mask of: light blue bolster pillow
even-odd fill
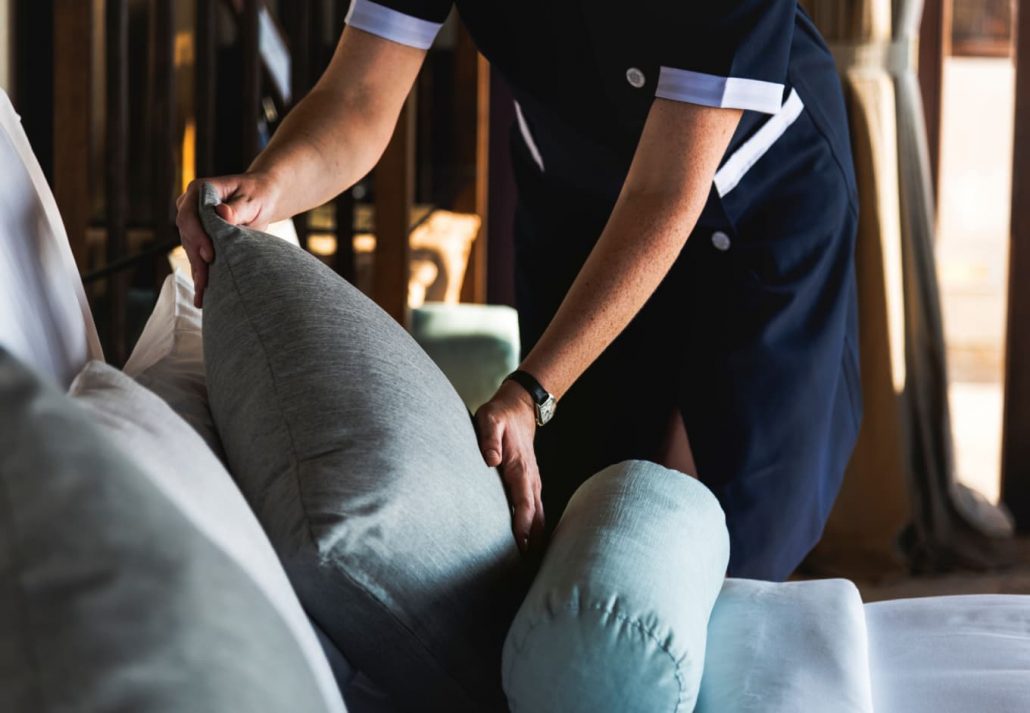
[[[709,617],[723,583],[729,555],[729,540],[723,512],[713,494],[696,479],[651,463],[632,461],[607,468],[583,484],[571,500],[557,528],[541,568],[508,633],[503,652],[503,684],[512,713],[606,713],[693,711],[702,675]]]

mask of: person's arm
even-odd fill
[[[206,181],[215,186],[224,202],[218,212],[227,221],[259,228],[317,206],[355,184],[375,166],[387,146],[402,107],[426,55],[426,51],[393,42],[348,26],[344,31],[330,65],[312,91],[288,114],[268,145],[244,174],[194,181],[178,201],[177,225],[193,270],[197,305],[201,307],[207,280],[207,265],[214,257],[212,245],[200,223],[196,208],[200,185]]]
[[[672,266],[694,228],[708,198],[715,173],[742,115],[738,110],[713,108],[659,99],[653,104],[622,192],[602,234],[545,332],[520,366],[559,399],[619,334],[649,299]],[[482,450],[488,465],[500,467],[515,506],[515,534],[522,548],[542,530],[541,484],[533,448],[536,424],[532,400],[520,386],[506,381],[491,401],[476,412]]]

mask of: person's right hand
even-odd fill
[[[215,258],[213,246],[200,221],[199,214],[199,196],[204,183],[210,183],[218,193],[222,203],[215,208],[219,216],[228,223],[264,230],[271,221],[276,193],[272,180],[264,173],[247,173],[238,175],[194,180],[177,200],[177,214],[176,221],[182,243],[190,263],[195,289],[195,305],[199,308],[203,306],[203,296],[208,280],[208,265]]]

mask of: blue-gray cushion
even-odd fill
[[[470,411],[474,412],[494,395],[504,378],[518,367],[520,355],[520,346],[517,311],[509,307],[493,305],[427,303],[411,310],[410,326],[412,335],[452,383]]]
[[[521,597],[521,563],[511,530],[510,511],[499,474],[485,466],[467,409],[447,379],[397,322],[313,256],[278,239],[224,223],[213,209],[218,199],[209,186],[202,198],[201,219],[216,248],[205,299],[203,337],[210,405],[233,475],[264,526],[308,612],[354,666],[408,708],[423,710],[493,710],[505,705],[500,684],[500,654],[505,632]]]
[[[0,348],[0,594],[0,711],[242,711],[343,713],[343,706],[315,637],[259,529],[224,470],[195,433],[158,398],[103,364],[89,364],[72,387],[82,394],[81,404],[49,387]],[[187,452],[173,464],[166,456],[178,447]],[[114,385],[113,394],[100,384]]]
[[[504,651],[504,686],[512,712],[553,713],[620,713],[693,710],[702,676],[709,616],[723,582],[730,549],[724,515],[714,495],[697,480],[648,462],[629,462],[609,467],[583,484],[572,498],[556,530],[541,569],[509,632]]]

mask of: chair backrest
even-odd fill
[[[0,344],[22,361],[66,388],[87,360],[104,358],[80,277],[55,200],[7,94],[0,90],[0,253]]]

